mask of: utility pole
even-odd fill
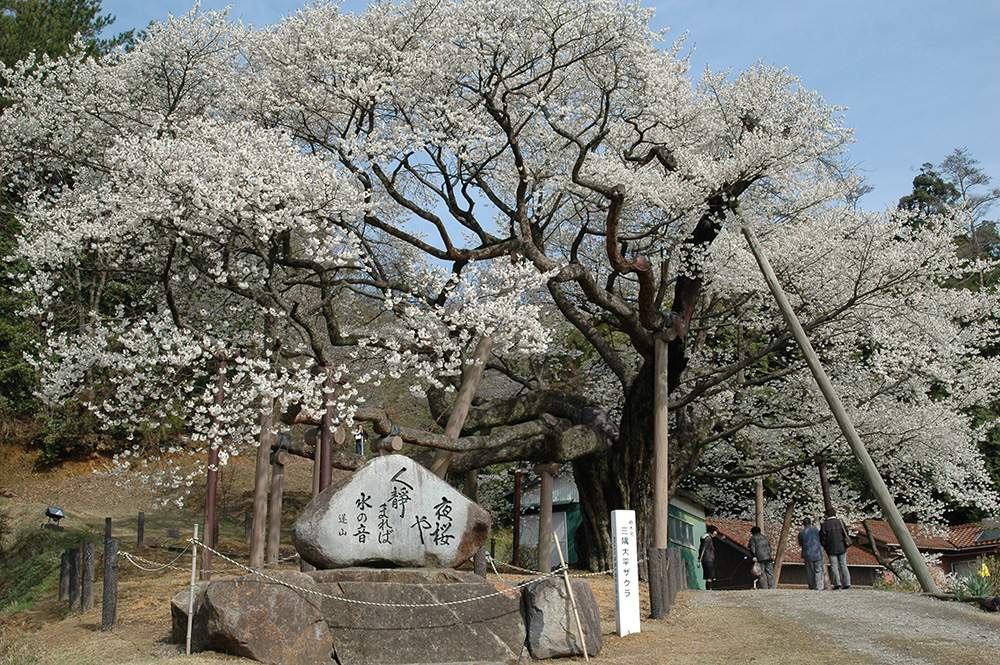
[[[938,588],[932,577],[928,568],[890,495],[887,487],[854,427],[833,385],[830,381],[799,321],[791,307],[777,278],[752,229],[744,221],[742,231],[772,293],[804,356],[817,383],[852,450],[879,505],[891,526],[915,575],[925,593],[939,593]]]

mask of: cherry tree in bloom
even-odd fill
[[[336,391],[339,412],[415,443],[455,451],[451,468],[461,471],[505,461],[573,461],[593,542],[591,563],[609,563],[608,509],[650,510],[653,339],[667,329],[677,334],[669,347],[672,488],[692,482],[735,511],[741,475],[770,474],[780,497],[815,496],[817,484],[804,460],[821,451],[843,459],[847,453],[737,231],[744,222],[757,228],[805,325],[900,501],[923,516],[940,515],[944,498],[996,507],[966,410],[993,397],[997,364],[977,351],[996,337],[987,316],[993,295],[945,288],[951,279],[973,268],[957,259],[951,242],[961,227],[946,219],[913,225],[902,215],[862,212],[847,203],[857,184],[844,164],[850,134],[836,109],[786,71],[760,65],[743,72],[690,74],[682,42],[668,43],[649,29],[650,11],[637,5],[601,0],[474,0],[380,3],[355,16],[322,1],[270,28],[249,31],[218,13],[193,13],[154,28],[133,50],[98,61],[47,63],[11,93],[18,103],[0,117],[3,173],[24,191],[25,234],[19,251],[36,269],[29,284],[50,332],[38,354],[53,399],[88,389],[92,407],[117,425],[164,423],[165,403],[207,441],[222,427],[232,442],[253,440],[259,405],[275,398],[289,420],[314,421],[324,406],[317,366],[346,372],[350,382]],[[365,404],[365,384],[415,377],[436,419],[450,408],[447,398],[481,335],[497,340],[487,370],[504,381],[475,404],[457,441],[390,420],[377,404]],[[211,421],[210,358],[227,353],[234,396]],[[869,498],[841,483],[839,500],[853,510],[866,510]],[[379,355],[379,370],[361,361]]]

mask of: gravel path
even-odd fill
[[[717,592],[691,593],[685,603],[692,608],[753,608],[801,633],[803,649],[821,649],[834,646],[859,654],[861,662],[919,665],[1000,664],[1000,615],[987,613],[963,603],[949,602],[913,595],[863,589],[817,592],[794,590]]]

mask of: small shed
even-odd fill
[[[690,589],[704,589],[704,582],[697,567],[699,537],[705,532],[706,515],[715,509],[693,494],[679,490],[670,500],[668,518],[669,548],[680,548],[688,568]],[[567,470],[553,478],[553,509],[552,526],[569,564],[578,563],[586,547],[582,526],[583,521],[580,507],[579,492],[571,471]],[[520,541],[522,548],[537,548],[540,498],[540,480],[534,479],[526,483],[522,491]],[[559,565],[558,554],[552,547],[552,569]]]

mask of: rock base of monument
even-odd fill
[[[285,571],[271,575],[281,583],[253,575],[201,584],[197,587],[192,640],[193,650],[215,650],[282,665],[392,665],[476,663],[513,664],[528,658],[525,648],[526,633],[519,593],[498,594],[495,587],[474,574],[448,569],[383,569],[349,568],[301,573]],[[174,638],[183,643],[187,624],[188,590],[184,590],[173,600]]]

